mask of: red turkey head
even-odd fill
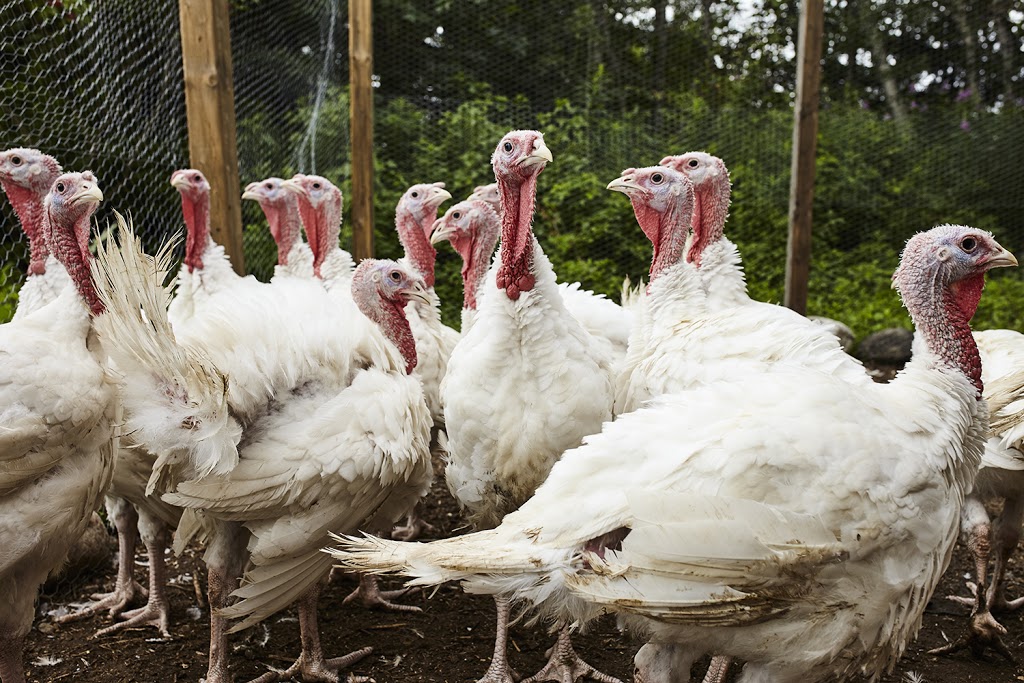
[[[297,198],[299,211],[308,242],[314,257],[314,271],[317,277],[321,276],[320,268],[330,251],[338,246],[343,206],[343,196],[341,191],[324,176],[297,174],[284,182],[284,187],[294,193]]]
[[[29,274],[41,274],[45,272],[45,262],[49,252],[43,232],[43,201],[56,179],[61,173],[61,168],[54,158],[37,150],[28,148],[13,148],[0,153],[0,183],[8,197],[30,242],[30,255]]]
[[[170,184],[181,194],[183,216],[186,224],[186,244],[184,261],[190,272],[203,267],[202,258],[210,238],[210,185],[202,172],[196,169],[180,169],[171,174]]]

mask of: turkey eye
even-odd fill
[[[60,182],[55,185],[56,192],[60,193],[64,193],[66,188],[64,184],[65,183]]]
[[[198,183],[199,182],[203,179],[202,178],[199,174],[195,174],[193,177],[193,180]]]
[[[401,280],[401,274],[397,271],[392,271],[390,275],[391,280],[396,283],[400,282]]]
[[[699,164],[698,160],[694,159],[690,159],[687,164],[689,168],[697,168]]]
[[[11,161],[13,165],[18,166],[22,164],[22,160],[20,156],[11,156]]]
[[[313,189],[319,190],[321,188],[321,184],[317,182],[312,184]]]
[[[961,248],[966,252],[969,253],[975,250],[977,246],[977,240],[972,237],[965,237],[960,244]]]
[[[651,176],[652,182],[656,184],[662,183],[665,177],[660,173],[656,173]]]
[[[513,146],[511,142],[505,142],[503,146],[504,151],[506,152],[510,152],[513,150]]]
[[[461,215],[461,213],[459,212],[454,212],[452,215],[453,219],[457,220],[460,219]]]
[[[265,189],[270,190],[274,189],[273,188],[273,184],[269,182],[268,182],[264,184]]]

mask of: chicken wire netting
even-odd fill
[[[512,127],[534,127],[544,131],[555,158],[540,182],[536,232],[561,277],[615,296],[624,277],[643,278],[650,251],[624,198],[603,189],[626,166],[654,164],[665,154],[701,148],[726,159],[735,187],[728,231],[742,249],[753,297],[778,302],[783,291],[798,10],[795,0],[568,0],[379,1],[374,3],[375,181],[375,244],[380,256],[401,253],[393,226],[394,204],[411,183],[444,181],[457,200],[492,178],[488,158],[498,138]],[[1024,206],[1024,60],[1021,53],[1024,13],[1008,0],[915,3],[904,0],[826,0],[819,145],[809,312],[848,320],[859,337],[884,324],[907,322],[887,284],[901,246],[910,233],[944,221],[969,223],[992,230],[1013,250],[1024,246],[1017,217]],[[102,226],[113,209],[131,210],[146,239],[169,234],[182,225],[177,197],[167,184],[169,172],[188,162],[177,3],[0,0],[0,22],[5,48],[0,59],[0,145],[38,145],[70,168],[92,167],[108,195],[98,219]],[[241,183],[299,172],[318,172],[349,193],[348,4],[345,0],[231,0],[231,30]],[[9,310],[25,264],[25,245],[7,204],[0,213],[0,315]],[[245,266],[261,278],[269,277],[276,252],[257,205],[243,201]],[[1020,326],[1010,295],[1024,295],[1018,274],[1000,274],[983,303],[979,325]],[[459,258],[443,244],[438,253],[438,287],[447,321],[458,324]],[[351,244],[347,205],[342,246]]]

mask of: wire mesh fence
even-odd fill
[[[778,302],[783,289],[798,7],[797,1],[623,0],[421,2],[383,0],[374,5],[375,151],[375,228],[378,254],[400,254],[393,226],[393,208],[406,186],[442,180],[457,199],[492,178],[488,158],[502,132],[530,126],[543,130],[556,159],[541,178],[536,232],[561,276],[614,296],[624,276],[643,277],[650,252],[625,199],[603,189],[624,167],[654,164],[664,155],[701,148],[724,158],[731,171],[735,192],[728,232],[742,249],[753,296]],[[859,335],[903,317],[887,283],[900,247],[909,234],[939,222],[964,222],[992,230],[1012,249],[1024,245],[1017,217],[1024,206],[1024,175],[1018,161],[1024,151],[1024,13],[1005,0],[920,5],[903,0],[827,1],[809,312],[848,319]],[[0,59],[0,145],[38,145],[70,168],[93,167],[109,199],[101,211],[130,210],[148,235],[165,235],[181,226],[180,209],[166,177],[188,161],[177,10],[173,3],[0,0],[0,24],[6,49]],[[298,172],[325,174],[348,193],[347,3],[342,0],[233,0],[231,25],[240,172],[243,183]],[[9,302],[23,272],[25,247],[8,206],[0,215],[0,302]],[[260,278],[269,277],[276,252],[258,207],[246,201],[243,212],[246,266]],[[1024,293],[1018,275],[997,277],[981,312],[981,325],[1018,326],[1012,297]],[[439,252],[438,285],[447,321],[456,321],[460,299],[457,256],[443,247]]]

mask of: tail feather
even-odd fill
[[[229,413],[226,398],[227,381],[200,349],[178,344],[167,316],[173,285],[165,287],[174,240],[165,243],[154,258],[145,254],[129,222],[120,214],[116,216],[118,241],[106,240],[98,245],[93,277],[98,294],[106,309],[95,323],[107,352],[123,377],[123,399],[127,408],[126,427],[138,441],[157,454],[184,449],[201,475],[213,472],[228,472],[238,461],[237,445],[241,435],[241,428]]]
[[[223,616],[230,619],[246,618],[230,629],[229,633],[237,632],[257,623],[292,604],[329,574],[333,559],[323,553],[315,552],[251,568],[243,578],[242,586],[231,594],[241,600],[221,610]]]

